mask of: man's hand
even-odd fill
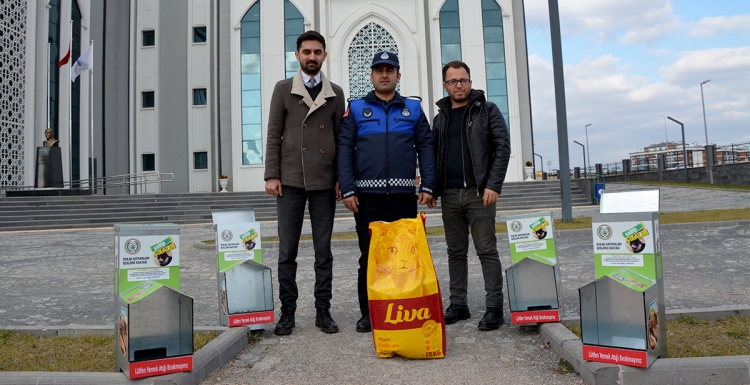
[[[359,206],[357,195],[353,195],[343,199],[345,207],[354,213],[358,213],[358,204]]]
[[[342,200],[342,197],[341,192],[339,186],[339,182],[336,182],[335,189],[335,198],[337,202]]]
[[[265,190],[267,194],[275,196],[282,196],[282,185],[279,179],[277,178],[268,178],[270,179],[266,180],[265,186]]]
[[[435,208],[437,204],[437,198],[433,196],[427,204],[428,208]]]
[[[419,195],[418,199],[418,203],[422,205],[428,205],[428,207],[430,207],[429,205],[433,198],[434,197],[430,194],[425,192],[420,192]]]
[[[483,199],[483,204],[485,207],[489,206],[493,204],[497,201],[499,194],[495,191],[488,188],[484,188]]]

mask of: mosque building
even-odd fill
[[[435,102],[444,96],[441,67],[451,60],[462,60],[469,65],[474,88],[485,90],[489,100],[499,105],[509,127],[512,151],[506,182],[523,181],[523,163],[533,160],[531,115],[523,0],[211,0],[3,0],[0,9],[0,186],[34,186],[37,148],[45,141],[44,129],[51,128],[60,144],[65,182],[107,176],[111,182],[120,176],[152,171],[174,174],[174,182],[147,184],[146,191],[156,193],[217,192],[219,175],[228,175],[230,191],[263,191],[267,114],[275,82],[295,74],[299,66],[294,54],[297,36],[307,30],[316,30],[326,38],[328,57],[322,68],[331,81],[341,86],[348,98],[360,98],[371,90],[369,75],[373,54],[384,49],[398,54],[401,66],[400,94],[421,97],[423,109],[430,119],[437,113]],[[71,82],[70,66],[93,44],[93,68]],[[70,61],[59,65],[70,49]],[[123,193],[114,189],[106,193]]]

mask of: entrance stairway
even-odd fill
[[[0,197],[0,231],[57,229],[70,228],[109,227],[116,223],[166,223],[187,224],[212,222],[210,210],[236,208],[254,208],[257,221],[276,221],[276,199],[262,192],[225,193],[203,193],[67,196],[43,197]],[[498,211],[561,207],[561,190],[559,180],[505,183],[498,202]],[[572,206],[590,205],[584,194],[576,185],[572,184]],[[339,203],[335,217],[351,217],[352,213]],[[440,211],[432,208],[428,213]]]

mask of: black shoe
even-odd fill
[[[356,324],[356,331],[359,332],[363,333],[370,332],[372,331],[370,319],[368,314],[368,316],[364,316],[359,319]]]
[[[460,320],[465,320],[470,318],[471,316],[468,305],[461,305],[451,304],[445,312],[444,316],[444,320],[446,325],[453,324]]]
[[[318,308],[316,314],[315,326],[320,328],[322,332],[329,333],[338,333],[338,327],[336,323],[331,316],[328,308]]]
[[[504,322],[503,313],[503,309],[500,307],[487,307],[486,311],[483,317],[480,321],[478,325],[479,330],[483,330],[485,331],[498,329]]]
[[[295,327],[294,310],[281,310],[280,318],[275,327],[274,333],[278,335],[288,335],[292,333],[292,329]]]

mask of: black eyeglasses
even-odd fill
[[[444,83],[452,87],[457,85],[459,83],[463,86],[467,86],[471,83],[471,79],[467,79],[463,78],[465,79],[458,79],[460,80],[453,79],[445,81]]]

